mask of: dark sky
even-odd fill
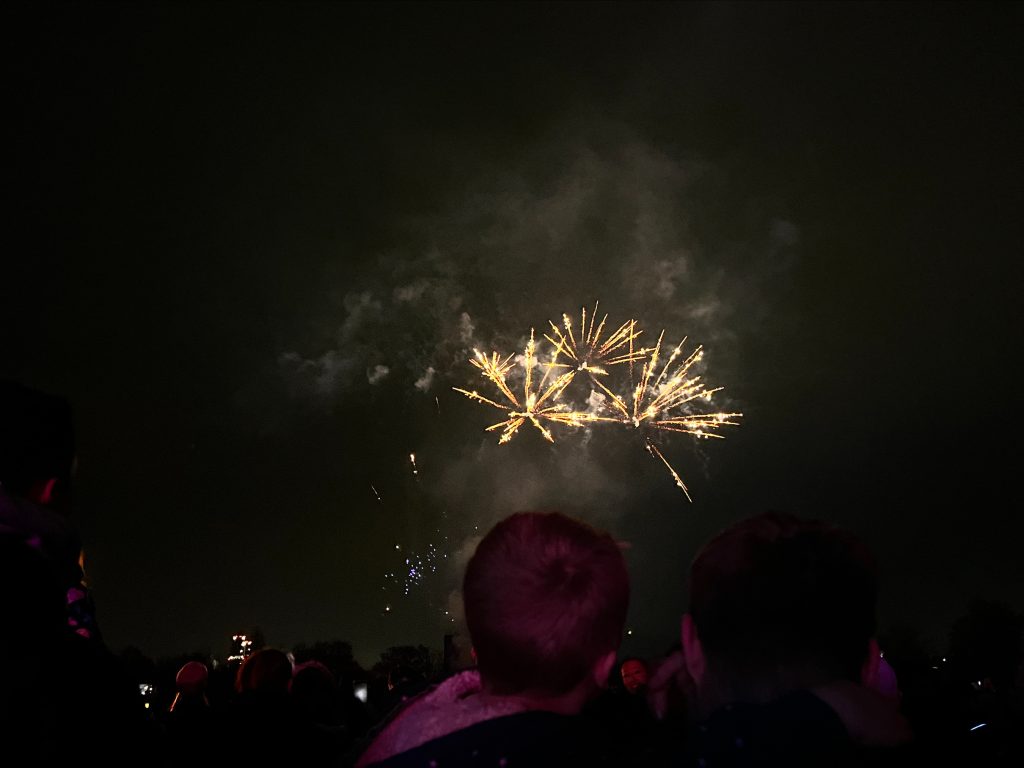
[[[939,651],[949,625],[976,595],[1024,607],[1017,486],[1020,326],[1022,17],[1020,4],[238,4],[26,4],[7,8],[7,121],[14,131],[7,187],[15,193],[0,276],[0,373],[67,396],[76,408],[80,451],[76,519],[83,532],[101,623],[111,647],[135,645],[154,657],[201,648],[223,655],[230,633],[258,625],[272,644],[347,638],[365,663],[387,645],[417,641],[439,648],[471,538],[516,508],[556,507],[581,515],[626,541],[635,590],[625,651],[656,654],[675,641],[688,565],[698,545],[730,521],[771,508],[833,520],[862,534],[881,560],[883,628],[914,626]],[[692,488],[691,505],[629,432],[563,430],[553,446],[527,430],[505,447],[483,430],[494,414],[450,390],[475,382],[468,349],[519,351],[529,330],[596,300],[616,319],[705,345],[707,381],[727,386],[721,404],[746,414],[725,441],[666,440],[662,447]],[[403,594],[401,560],[435,546],[440,567]]]

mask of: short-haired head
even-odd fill
[[[850,533],[828,524],[776,513],[767,513],[739,522],[712,539],[698,553],[690,568],[689,609],[711,680],[733,691],[751,687],[770,688],[812,678],[858,680],[875,629],[877,588],[874,561],[865,546]]]
[[[618,650],[628,609],[629,583],[624,556],[611,536],[558,512],[528,512],[515,514],[500,522],[482,539],[467,567],[463,587],[466,618],[483,683],[494,693],[511,694],[527,691],[558,695],[572,690],[586,679],[601,658]]]
[[[193,696],[202,694],[207,687],[209,675],[207,666],[201,662],[193,660],[187,662],[178,670],[175,680],[178,690],[184,694]]]
[[[260,691],[270,693],[287,693],[293,670],[291,661],[287,654],[275,648],[262,648],[249,656],[243,661],[236,674],[235,687],[237,692]]]

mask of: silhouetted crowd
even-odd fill
[[[680,632],[657,659],[619,656],[630,598],[630,581],[620,544],[607,533],[557,511],[521,512],[503,519],[482,538],[465,570],[462,592],[473,661],[457,668],[397,658],[368,675],[359,673],[346,643],[322,643],[290,650],[256,646],[231,664],[200,657],[179,659],[160,673],[138,654],[112,654],[102,638],[84,573],[81,540],[70,516],[75,444],[71,410],[65,400],[5,380],[0,383],[0,580],[4,586],[0,723],[3,765],[316,765],[445,768],[452,766],[788,766],[1023,765],[1022,618],[1007,605],[979,602],[952,630],[948,657],[930,659],[912,634],[879,635],[876,621],[877,586],[873,556],[853,534],[824,522],[771,512],[734,523],[703,545],[690,566],[687,606],[679,606]]]

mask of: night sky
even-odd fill
[[[258,626],[272,645],[347,638],[365,664],[390,644],[422,643],[440,649],[444,632],[457,631],[458,580],[476,537],[508,512],[544,506],[580,515],[626,541],[634,592],[624,653],[658,654],[676,640],[689,563],[699,545],[727,523],[770,508],[836,521],[863,536],[881,561],[881,628],[914,627],[940,652],[949,626],[976,596],[1024,606],[1018,448],[1022,192],[1021,4],[249,4],[29,4],[5,10],[7,123],[14,130],[5,174],[13,196],[0,277],[0,373],[70,398],[80,439],[75,518],[82,532],[101,626],[112,649],[135,645],[154,658],[202,648],[223,657],[231,634]],[[488,388],[466,361],[472,349],[520,352],[530,330],[599,299],[611,323],[636,318],[649,333],[706,345],[704,375],[745,418],[719,442],[675,436],[660,445],[692,489],[691,505],[630,432],[561,429],[553,446],[526,428],[507,446],[483,430],[497,413],[452,391],[451,386]],[[433,547],[437,566],[404,594],[402,562]]]

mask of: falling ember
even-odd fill
[[[418,470],[417,468],[415,454],[411,452],[409,456],[412,468],[413,476],[418,475]]]
[[[487,427],[486,431],[502,430],[499,443],[508,442],[523,424],[530,422],[550,443],[555,441],[550,427],[559,424],[576,427],[597,423],[613,423],[636,429],[688,434],[698,439],[723,438],[718,429],[737,425],[741,412],[697,412],[699,404],[710,401],[722,387],[708,388],[701,377],[692,370],[705,356],[701,345],[684,357],[685,338],[675,346],[662,364],[663,330],[653,348],[637,347],[636,342],[643,332],[632,318],[604,337],[607,313],[597,322],[597,303],[588,318],[586,307],[581,310],[579,328],[574,330],[573,318],[564,313],[561,327],[550,321],[551,334],[543,337],[552,347],[549,359],[540,361],[533,329],[522,358],[524,384],[521,397],[511,388],[508,377],[516,365],[513,354],[504,357],[493,351],[489,357],[476,349],[470,362],[497,389],[504,403],[469,390],[454,388],[470,399],[506,412],[507,419]],[[579,373],[604,394],[604,414],[575,411],[561,399]],[[645,450],[663,463],[678,486],[691,502],[687,486],[656,445],[646,437]],[[629,368],[628,382],[616,385],[611,369],[626,364]],[[539,382],[534,385],[536,367],[545,368]],[[634,385],[634,365],[641,365],[639,379]]]
[[[677,486],[681,489],[688,499],[692,504],[692,499],[684,482],[675,470],[669,463],[657,447],[651,443],[647,441],[646,448],[651,455],[661,460],[672,476]]]
[[[378,501],[382,503],[382,500],[377,490],[372,483],[370,486],[374,494]]]

